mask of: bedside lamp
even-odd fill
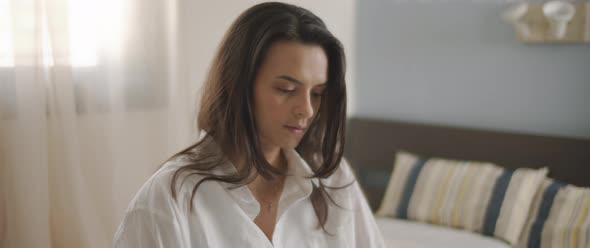
[[[573,5],[570,3],[562,1],[551,1],[544,4],[542,9],[545,16],[549,22],[551,34],[557,38],[564,38],[566,31],[568,22],[572,19],[576,11]]]
[[[512,6],[502,13],[502,18],[507,21],[512,25],[518,40],[525,43],[586,43],[590,42],[590,2],[567,2],[570,0],[551,0],[547,2],[540,3],[536,2],[525,2],[533,0],[523,0],[523,2]]]
[[[505,21],[512,23],[517,32],[526,37],[530,36],[530,31],[528,23],[526,21],[526,16],[528,9],[528,4],[522,3],[511,8],[504,12],[502,16]]]

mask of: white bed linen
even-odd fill
[[[397,248],[470,248],[476,247],[479,248],[510,248],[510,245],[501,240],[485,236],[480,234],[448,227],[410,221],[392,218],[380,217],[376,217],[376,221],[386,242],[386,247]]]

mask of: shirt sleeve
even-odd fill
[[[115,235],[114,240],[114,248],[154,248],[177,247],[181,248],[188,247],[183,241],[182,233],[177,222],[174,219],[145,208],[137,208],[129,211],[124,218]]]
[[[373,214],[369,206],[365,197],[360,188],[358,182],[353,182],[355,183],[351,185],[353,193],[354,219],[356,247],[360,247],[383,248],[385,247],[384,241],[380,230],[377,225]]]
[[[379,248],[386,247],[381,232],[377,225],[373,214],[369,206],[366,198],[356,178],[352,172],[352,170],[347,160],[343,159],[343,162],[345,178],[350,178],[354,179],[354,183],[350,187],[352,188],[351,191],[352,204],[355,241],[356,242],[355,247],[362,247]]]

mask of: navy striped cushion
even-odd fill
[[[582,188],[570,185],[551,179],[545,179],[542,184],[540,190],[534,198],[530,213],[518,246],[524,248],[558,247],[569,248],[586,248],[590,247],[590,188]]]
[[[471,161],[463,161],[438,158],[423,158],[407,152],[398,152],[396,157],[395,166],[383,200],[377,215],[387,216],[449,226],[481,233],[485,235],[499,238],[513,245],[517,243],[518,239],[529,213],[529,208],[541,182],[547,174],[547,168],[537,170],[524,168],[512,171],[491,163]]]

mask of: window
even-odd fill
[[[141,1],[107,0],[69,0],[67,6],[46,6],[44,0],[0,0],[0,119],[12,118],[16,115],[18,99],[14,68],[32,67],[40,63],[47,68],[65,64],[71,67],[77,114],[93,112],[108,112],[113,100],[113,91],[121,90],[122,101],[128,111],[159,108],[167,105],[167,92],[166,49],[168,44],[166,28],[165,8],[158,8],[160,4],[156,4],[151,8],[144,8]],[[138,5],[130,9],[131,3]]]
[[[0,67],[14,67],[15,61],[23,61],[25,66],[29,62],[33,62],[33,57],[39,58],[37,54],[33,54],[36,50],[35,40],[37,28],[41,28],[42,58],[44,66],[53,66],[56,59],[60,59],[61,54],[54,54],[52,50],[53,45],[69,47],[69,63],[74,67],[91,67],[97,65],[97,49],[98,33],[97,18],[99,13],[105,13],[99,9],[100,5],[106,8],[108,4],[98,5],[98,1],[86,0],[70,0],[68,7],[63,13],[67,13],[67,28],[60,28],[58,18],[54,18],[57,24],[50,32],[47,13],[62,6],[45,6],[45,1],[40,1],[41,5],[37,9],[33,1],[18,1],[0,0]],[[109,25],[118,20],[109,17],[110,22],[104,25],[115,27],[118,25]],[[67,44],[51,44],[59,41],[67,41]],[[19,43],[18,47],[13,46],[15,41]],[[63,36],[67,36],[65,40]]]

